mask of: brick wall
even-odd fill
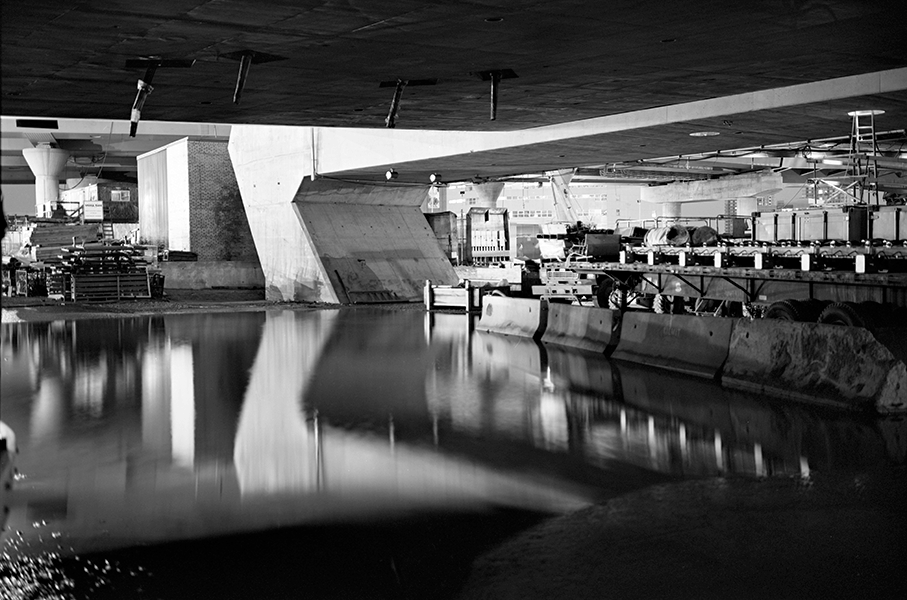
[[[191,251],[197,253],[199,261],[250,261],[258,263],[258,257],[240,195],[239,189],[228,153],[226,141],[200,141],[190,139],[188,143],[189,172],[190,236]]]

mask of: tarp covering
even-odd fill
[[[646,234],[644,240],[644,244],[649,247],[664,246],[683,246],[689,242],[689,231],[684,227],[676,225],[668,227],[662,227],[649,230]]]

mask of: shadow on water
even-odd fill
[[[441,598],[454,596],[475,557],[541,520],[662,484],[720,477],[801,478],[903,467],[907,445],[903,421],[814,409],[722,388],[716,383],[625,363],[615,364],[598,355],[474,330],[468,316],[362,309],[164,316],[110,320],[3,325],[3,420],[15,430],[21,451],[4,540],[10,582],[39,591],[57,589],[76,597],[232,598],[269,597]]]
[[[123,598],[209,599],[296,598],[340,599],[453,598],[468,576],[471,563],[479,554],[494,547],[516,533],[536,524],[549,515],[500,508],[481,513],[431,513],[372,522],[327,524],[284,528],[238,535],[166,543],[83,555],[78,560],[68,556],[54,561],[55,580],[69,579],[72,597],[119,600]]]

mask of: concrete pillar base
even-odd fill
[[[265,279],[266,299],[274,301],[301,301],[335,303],[359,303],[395,301],[420,302],[425,279],[437,284],[452,285],[459,281],[420,208],[429,186],[397,185],[391,183],[375,185],[351,183],[325,178],[312,178],[311,128],[287,127],[236,127],[231,134],[229,151]]]

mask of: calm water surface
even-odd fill
[[[4,585],[24,597],[194,598],[313,597],[449,597],[455,593],[475,555],[539,521],[655,484],[696,477],[809,478],[819,473],[845,476],[905,465],[904,422],[827,412],[723,389],[714,383],[606,360],[601,356],[473,330],[468,316],[375,308],[170,316],[2,325],[2,420],[15,432],[19,453],[4,542]]]

